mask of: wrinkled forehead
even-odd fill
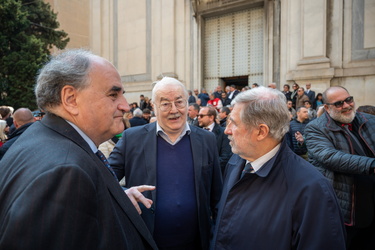
[[[167,85],[162,88],[159,89],[155,92],[156,100],[154,100],[158,102],[163,101],[175,101],[177,100],[186,98],[186,93],[182,87],[174,85]]]

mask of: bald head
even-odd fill
[[[20,108],[16,110],[13,115],[13,120],[14,124],[17,129],[22,126],[28,123],[34,122],[34,117],[31,111],[27,108]]]

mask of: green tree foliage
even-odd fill
[[[57,21],[57,14],[52,11],[50,5],[40,0],[0,0],[0,105],[7,105],[12,106],[16,109],[20,107],[27,107],[33,110],[37,108],[34,94],[35,78],[38,71],[48,59],[50,53],[50,49],[54,46],[60,49],[64,49],[69,41],[68,34],[63,31],[57,31],[59,24]]]

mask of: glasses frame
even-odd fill
[[[178,109],[182,109],[186,107],[187,105],[187,100],[183,99],[179,99],[173,102],[163,102],[157,105],[159,109],[163,112],[169,112],[172,108],[172,103],[174,103],[175,107]],[[180,103],[178,102],[182,101],[181,104],[177,105],[176,103]],[[168,105],[166,109],[165,106],[162,105],[166,105],[166,104]]]
[[[342,108],[344,104],[344,102],[350,105],[351,104],[354,102],[354,97],[352,96],[347,97],[345,100],[342,101],[338,101],[333,103],[326,103],[326,105],[333,105],[337,108]]]

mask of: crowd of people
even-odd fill
[[[141,95],[139,102],[128,104],[118,71],[110,62],[84,49],[66,51],[52,58],[38,74],[35,93],[40,111],[32,112],[27,108],[20,108],[13,113],[10,107],[0,106],[0,249],[7,249],[89,249],[250,249],[375,249],[375,125],[374,106],[368,105],[356,108],[355,99],[343,86],[330,87],[322,93],[315,94],[310,83],[303,87],[285,84],[282,91],[278,91],[276,82],[265,86],[254,83],[239,90],[237,85],[218,86],[212,91],[201,89],[187,90],[179,80],[166,76],[154,85],[151,98]]]

